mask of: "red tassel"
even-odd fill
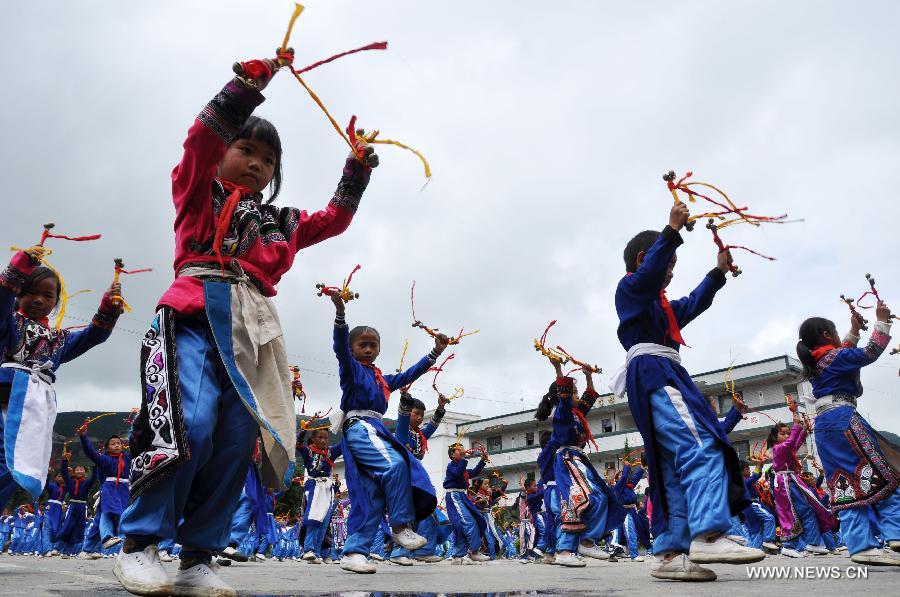
[[[294,71],[298,74],[301,74],[345,56],[363,51],[374,50],[386,50],[388,46],[388,42],[375,42],[365,46],[336,54],[328,58],[316,62],[301,69]]]

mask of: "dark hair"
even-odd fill
[[[812,317],[805,320],[801,325],[799,329],[799,340],[796,347],[797,354],[799,359],[803,365],[803,375],[806,380],[816,376],[816,360],[812,355],[811,351],[824,343],[823,333],[828,332],[833,335],[836,335],[836,329],[835,325],[832,321],[822,317]]]
[[[316,434],[317,433],[323,431],[327,433],[325,434],[329,434],[329,429],[324,427],[322,428],[314,429],[310,434],[310,439],[314,438]]]
[[[527,477],[524,482],[523,487],[527,488],[536,485],[536,479],[533,477]]]
[[[778,423],[772,427],[767,438],[767,445],[770,449],[777,444],[777,437],[780,429],[788,427],[786,423]]]
[[[540,421],[544,421],[548,419],[552,413],[553,407],[559,403],[558,388],[557,384],[555,381],[549,385],[548,393],[543,396],[534,414],[534,418]]]
[[[459,444],[453,444],[448,447],[448,457],[452,457],[454,452],[457,450],[464,450],[463,446]]]
[[[426,409],[426,406],[422,400],[415,398],[414,397],[412,404],[411,410],[414,410],[419,409],[423,411],[423,413]]]
[[[546,446],[552,436],[552,432],[548,430],[540,431],[539,442],[541,448],[547,447]]]
[[[61,285],[59,277],[54,271],[47,267],[43,266],[37,266],[25,279],[21,288],[20,296],[34,292],[35,286],[46,279],[51,279],[55,280],[57,288],[56,295],[56,300],[58,305],[61,295]]]
[[[266,203],[272,203],[280,193],[282,182],[282,147],[280,137],[276,129],[272,123],[265,119],[251,115],[235,134],[232,143],[242,139],[256,140],[267,144],[272,147],[276,156],[273,177],[270,183],[270,196]]]
[[[653,230],[646,230],[634,236],[627,244],[624,250],[623,255],[626,268],[626,272],[633,273],[637,270],[637,258],[639,253],[648,251],[656,241],[661,232]]]
[[[373,332],[378,338],[380,343],[380,336],[379,332],[375,328],[368,326],[356,326],[350,330],[349,335],[349,341],[351,344],[361,335],[368,332]]]
[[[115,434],[108,437],[104,445],[105,449],[109,450],[109,444],[112,439],[119,439],[121,442],[121,437]]]
[[[748,461],[744,460],[741,460],[740,463],[740,469],[742,470],[745,468],[749,468],[749,464]]]

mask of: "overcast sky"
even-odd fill
[[[756,212],[805,218],[804,224],[727,230],[725,239],[778,257],[774,263],[735,253],[745,275],[729,281],[710,311],[685,330],[684,365],[694,373],[795,351],[798,324],[808,315],[828,316],[846,332],[848,316],[837,295],[862,293],[867,271],[876,275],[882,295],[899,311],[897,165],[900,161],[900,7],[894,2],[439,2],[356,2],[310,0],[291,39],[301,65],[373,41],[388,40],[390,50],[354,55],[310,73],[306,78],[342,124],[356,113],[362,125],[419,148],[430,160],[435,177],[423,192],[421,166],[410,153],[381,146],[381,161],[353,223],[344,235],[303,251],[279,288],[279,306],[291,360],[300,363],[313,409],[336,405],[340,395],[330,337],[334,307],[314,295],[315,282],[338,283],[357,262],[363,265],[353,284],[362,297],[347,308],[350,324],[371,324],[382,332],[382,369],[394,370],[405,338],[410,338],[410,360],[430,350],[429,337],[410,327],[409,288],[415,278],[418,316],[430,326],[483,330],[462,343],[442,382],[467,391],[452,409],[488,416],[533,406],[551,379],[551,368],[531,347],[550,319],[560,319],[550,340],[605,368],[603,383],[625,358],[615,335],[614,289],[624,270],[620,252],[633,233],[665,225],[672,200],[659,176],[670,168],[714,183]],[[172,279],[173,219],[169,176],[193,117],[230,77],[232,61],[270,55],[284,34],[292,2],[18,2],[7,5],[0,26],[0,48],[8,63],[0,124],[5,133],[0,159],[5,184],[0,236],[9,246],[35,243],[44,221],[54,220],[63,234],[104,234],[96,243],[53,243],[53,258],[72,290],[108,286],[114,256],[155,272],[123,279],[133,313],[125,315],[111,341],[61,370],[57,387],[60,409],[127,410],[139,403],[138,346],[157,300]],[[347,150],[297,82],[282,73],[273,81],[257,114],[275,122],[283,139],[285,180],[279,203],[316,211],[328,204]],[[900,431],[900,357],[885,355],[862,374],[866,390],[859,407],[878,428]],[[716,262],[708,232],[699,225],[682,246],[670,296],[686,294]],[[70,306],[72,316],[89,320],[99,296],[81,295]],[[421,380],[418,395],[433,405],[430,380]]]

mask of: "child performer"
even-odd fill
[[[875,431],[855,408],[863,390],[860,380],[860,369],[874,362],[890,343],[891,314],[888,307],[879,300],[875,312],[877,320],[866,348],[858,348],[860,323],[854,316],[851,320],[850,334],[841,341],[833,322],[820,317],[809,318],[800,326],[797,353],[804,366],[804,373],[812,385],[816,402],[815,437],[818,455],[824,469],[831,498],[831,508],[840,517],[842,537],[854,562],[862,564],[900,565],[900,558],[879,551],[875,535],[869,524],[870,513],[876,519],[882,535],[892,550],[900,551],[900,458],[897,449]]]
[[[101,505],[102,511],[99,522],[99,530],[103,548],[108,549],[121,541],[118,531],[119,521],[122,512],[129,503],[129,474],[131,458],[128,452],[124,452],[121,438],[116,435],[110,436],[105,443],[104,453],[100,454],[86,436],[87,427],[80,427],[78,433],[84,452],[94,462],[100,478],[104,479],[101,485]]]
[[[827,530],[831,530],[837,526],[837,522],[829,511],[822,506],[815,491],[806,485],[800,477],[800,465],[796,455],[806,436],[806,426],[796,411],[796,403],[792,403],[793,423],[791,427],[782,423],[773,426],[766,443],[772,450],[772,458],[775,477],[772,491],[774,496],[779,520],[780,535],[783,545],[781,553],[789,557],[802,557],[798,550],[800,537],[806,545],[805,550],[813,554],[823,555],[828,553],[821,536],[820,525]]]
[[[534,550],[537,545],[537,537],[536,512],[532,510],[532,501],[536,502],[537,484],[535,478],[522,478],[521,485],[522,489],[517,497],[516,501],[519,517],[518,537],[519,541],[519,559],[525,563],[538,556]]]
[[[389,512],[392,538],[395,544],[410,550],[420,549],[428,542],[412,530],[412,525],[432,514],[437,502],[434,489],[423,466],[388,430],[382,421],[392,391],[408,385],[427,372],[449,343],[448,339],[443,333],[436,336],[434,350],[409,369],[396,375],[383,375],[374,363],[380,351],[380,336],[374,328],[362,326],[350,330],[345,321],[345,305],[340,296],[332,295],[332,300],[335,306],[334,349],[338,362],[342,395],[339,413],[335,417],[336,427],[342,431],[342,453],[345,463],[345,475],[352,505],[348,520],[348,535],[341,564],[342,569],[359,573],[375,573],[375,566],[366,561],[385,509]]]
[[[98,311],[86,328],[74,331],[58,330],[49,326],[48,318],[59,302],[61,293],[60,280],[54,271],[38,264],[47,250],[40,245],[16,254],[0,277],[0,400],[3,412],[0,422],[0,503],[6,504],[19,485],[36,498],[42,493],[51,456],[53,426],[56,418],[56,397],[53,386],[58,368],[108,339],[122,309],[121,303],[114,304],[112,297],[121,294],[121,287],[116,283],[105,293]]]
[[[408,449],[415,458],[421,461],[428,450],[428,440],[439,427],[450,399],[439,393],[437,407],[431,418],[424,428],[420,428],[426,409],[422,401],[413,397],[405,391],[401,391],[396,430],[397,440]],[[418,523],[415,529],[417,533],[425,538],[427,542],[424,546],[413,552],[398,545],[394,547],[390,557],[391,562],[402,565],[413,565],[413,559],[424,562],[438,562],[442,559],[436,555],[439,531],[436,511]]]
[[[643,543],[648,548],[650,543],[646,527],[642,524],[643,522],[638,516],[637,496],[633,488],[643,479],[644,470],[638,463],[632,470],[632,463],[625,461],[621,476],[614,490],[626,512],[626,516],[620,528],[625,536],[625,541],[629,558],[635,562],[643,562],[644,558],[640,556],[639,543]]]
[[[63,525],[59,535],[59,540],[64,546],[64,552],[73,555],[77,554],[76,548],[82,544],[85,530],[87,509],[87,500],[90,490],[97,478],[97,467],[93,468],[90,478],[85,478],[85,468],[81,465],[75,466],[70,477],[68,453],[62,459],[60,471],[70,497]]]
[[[271,299],[278,281],[292,267],[297,251],[342,233],[350,224],[377,159],[370,150],[358,145],[358,153],[347,160],[336,192],[325,210],[310,214],[299,209],[272,205],[282,185],[282,149],[278,132],[270,122],[250,115],[265,98],[260,93],[279,66],[270,59],[264,76],[251,81],[235,77],[201,112],[188,132],[182,159],[171,174],[175,212],[175,280],[159,301],[158,310],[143,341],[141,356],[144,393],[140,413],[132,429],[131,503],[119,521],[126,542],[116,561],[115,574],[126,589],[139,594],[189,592],[196,588],[235,594],[209,567],[212,554],[227,547],[230,524],[258,434],[264,443],[263,485],[284,488],[293,476],[296,421],[284,342],[277,312]],[[156,556],[159,538],[173,538],[183,546],[179,571],[173,582]],[[269,186],[272,195],[265,200],[262,193]]]
[[[332,516],[334,501],[334,480],[331,475],[335,460],[343,455],[341,444],[329,446],[329,431],[327,426],[308,431],[308,421],[303,421],[301,430],[297,437],[297,449],[301,456],[307,473],[304,489],[305,506],[303,516],[303,524],[306,529],[302,560],[319,565],[323,560],[323,542]],[[310,442],[305,441],[308,433],[310,437]]]
[[[615,303],[620,322],[617,336],[628,353],[625,368],[614,378],[613,389],[620,398],[627,392],[629,406],[644,442],[653,510],[654,554],[663,559],[650,575],[658,578],[699,581],[716,579],[714,571],[700,567],[697,563],[748,563],[764,559],[764,552],[742,546],[724,537],[731,526],[730,515],[746,506],[738,458],[708,404],[680,362],[678,348],[684,343],[680,331],[710,306],[716,292],[724,286],[730,260],[729,252],[718,253],[717,264],[689,296],[669,303],[664,291],[672,280],[678,246],[684,241],[678,231],[687,223],[690,213],[684,203],[675,203],[663,232],[645,231],[635,236],[624,249],[626,272],[616,290]]]
[[[585,418],[599,395],[594,388],[591,370],[585,366],[584,371],[587,381],[587,387],[580,401],[576,405],[577,395],[574,379],[562,375],[560,363],[552,360],[557,376],[554,385],[558,403],[553,414],[551,439],[539,455],[538,464],[552,457],[556,490],[551,494],[549,502],[556,524],[556,564],[571,567],[582,567],[586,565],[576,554],[597,559],[608,559],[608,554],[597,546],[597,542],[621,524],[625,517],[624,509],[583,451],[591,434]]]
[[[488,455],[482,452],[480,462],[472,469],[467,468],[466,452],[461,444],[453,444],[448,449],[449,460],[443,485],[446,497],[447,513],[454,530],[452,564],[461,565],[469,565],[489,561],[489,557],[480,551],[486,529],[486,524],[479,509],[467,496],[470,478],[475,477],[482,471],[488,459]]]
[[[58,542],[58,535],[61,529],[63,518],[62,508],[66,492],[66,486],[63,480],[61,473],[56,473],[53,481],[48,481],[45,488],[48,498],[46,502],[46,509],[43,526],[42,530],[44,534],[43,543],[48,546],[49,551],[44,555],[54,556],[59,554],[60,546]]]

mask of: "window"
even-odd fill
[[[612,421],[609,417],[601,420],[601,425],[603,433],[609,433],[613,431]]]
[[[732,407],[731,394],[723,394],[718,396],[718,402],[719,408],[718,412],[722,414],[727,413]],[[743,391],[736,391],[735,393],[739,398],[743,399]]]
[[[493,436],[487,438],[487,449],[489,453],[494,453],[498,452],[502,450],[502,436]]]
[[[799,396],[798,388],[798,384],[789,384],[791,385],[786,385],[782,387],[784,395],[792,395],[795,399]]]
[[[747,461],[749,456],[749,441],[739,441],[737,442],[733,442],[732,445],[736,451],[738,456],[739,460]]]
[[[525,444],[526,446],[530,446],[534,445],[535,441],[534,440],[534,432],[526,432],[525,437]]]

